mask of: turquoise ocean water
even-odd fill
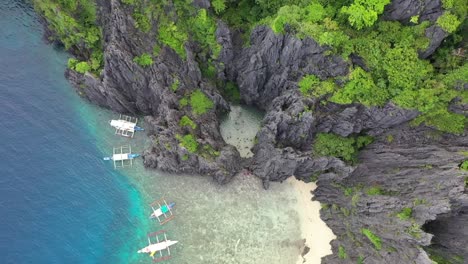
[[[42,28],[32,8],[21,0],[2,0],[0,4],[0,150],[0,263],[152,263],[148,256],[136,254],[137,250],[146,245],[146,233],[167,229],[169,238],[179,241],[172,251],[175,257],[166,264],[287,264],[297,262],[301,238],[295,189],[285,184],[272,184],[270,191],[264,191],[259,180],[251,176],[239,175],[226,186],[218,186],[207,176],[172,175],[144,169],[139,159],[132,169],[114,170],[110,163],[105,163],[101,158],[112,153],[112,147],[131,143],[135,152],[142,152],[150,139],[140,132],[131,140],[115,136],[107,121],[117,114],[96,107],[79,98],[63,76],[68,55],[60,49],[47,44],[42,40]],[[232,113],[225,120],[221,129],[228,142],[237,146],[247,155],[262,116],[235,106]],[[148,219],[150,212],[148,203],[162,197],[176,202],[176,218],[163,227]]]
[[[0,263],[130,263],[140,239],[136,230],[143,225],[139,191],[122,174],[113,170],[101,160],[100,143],[95,132],[100,129],[87,121],[99,112],[78,97],[63,76],[66,65],[67,56],[64,52],[45,43],[42,38],[42,27],[31,7],[22,1],[4,0],[0,2],[0,199]]]

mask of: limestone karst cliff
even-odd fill
[[[159,10],[147,15],[144,1],[98,0],[96,4],[96,24],[101,30],[102,68],[83,72],[74,64],[65,74],[83,97],[98,105],[120,112],[144,115],[153,142],[144,153],[144,166],[172,172],[198,173],[212,176],[220,183],[226,183],[243,168],[251,170],[267,189],[270,181],[282,181],[293,175],[305,181],[318,180],[314,198],[323,204],[322,217],[338,237],[332,242],[334,254],[324,258],[323,263],[432,263],[424,247],[434,244],[430,249],[440,255],[455,254],[468,261],[466,226],[456,219],[465,219],[468,200],[466,189],[467,172],[459,167],[467,159],[468,141],[465,128],[466,100],[455,94],[466,92],[466,77],[455,75],[450,92],[437,87],[429,89],[439,100],[431,106],[414,107],[406,101],[418,101],[419,95],[406,99],[413,86],[427,86],[438,78],[422,81],[432,70],[429,59],[450,34],[437,21],[446,12],[443,1],[395,0],[385,6],[378,29],[363,32],[362,40],[370,42],[378,38],[389,38],[374,45],[385,45],[376,57],[383,61],[387,50],[406,55],[415,55],[409,59],[422,63],[406,68],[398,63],[376,67],[371,55],[365,53],[357,40],[351,53],[345,42],[336,43],[325,38],[304,37],[300,29],[291,21],[278,30],[276,22],[282,19],[281,10],[273,23],[265,22],[246,30],[220,19],[213,20],[206,13],[217,13],[210,1],[169,1]],[[257,135],[252,158],[243,160],[235,148],[225,143],[219,131],[219,116],[229,109],[226,84],[238,86],[241,103],[254,106],[267,112]],[[327,133],[355,139],[365,136],[374,138],[358,148],[362,150],[351,161],[339,156],[317,155],[314,147],[318,134]],[[374,74],[370,92],[340,94],[352,80],[353,72],[362,76]],[[196,15],[204,24],[199,33],[178,36],[177,25],[170,20],[191,20],[183,14]],[[298,88],[300,81],[312,75],[321,82],[328,82],[330,90],[322,94],[306,94]],[[79,42],[68,48],[78,59],[87,60],[91,57]],[[428,23],[417,32],[406,33],[407,39],[394,39],[389,32],[408,32],[424,22]],[[325,16],[318,18],[327,21],[325,28],[334,28],[334,41],[341,36],[332,20],[328,21]],[[444,121],[433,125],[431,117],[438,110]],[[46,17],[50,27],[49,37],[58,35],[52,21]],[[445,133],[453,123],[461,123],[455,134]],[[408,42],[413,43],[419,54],[408,50]],[[414,124],[422,116],[427,126]],[[395,78],[398,74],[410,76],[402,80]],[[170,13],[180,12],[166,18],[161,12]],[[160,40],[170,34],[172,42]],[[449,228],[460,228],[465,232],[457,233]],[[142,12],[152,19],[142,19]],[[236,5],[228,1],[228,9]],[[365,86],[358,82],[355,89]],[[446,244],[450,251],[439,246]],[[380,103],[368,102],[373,98]],[[447,112],[447,105],[454,111]],[[212,39],[204,39],[204,33]],[[37,4],[45,1],[33,0]]]

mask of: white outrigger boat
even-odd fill
[[[116,129],[115,132],[116,135],[121,135],[121,136],[133,138],[135,131],[143,131],[144,129],[138,126],[137,127],[138,118],[133,117],[124,115],[120,115],[118,119],[109,121],[109,124]]]
[[[150,205],[153,211],[149,218],[157,218],[160,224],[161,225],[162,225],[168,222],[174,218],[175,216],[172,211],[171,209],[174,208],[175,204],[174,202],[169,203],[169,204],[163,199],[151,203]]]
[[[147,235],[149,245],[142,249],[138,250],[138,253],[146,253],[150,255],[153,259],[153,262],[159,262],[170,259],[171,257],[170,250],[170,246],[172,246],[179,242],[177,241],[168,240],[166,234],[164,230],[162,230],[157,232],[151,233]],[[152,243],[150,237],[156,237],[156,243]],[[164,240],[160,241],[159,236],[160,234],[164,234]],[[158,251],[159,253],[159,257],[155,259],[155,256]],[[164,251],[168,254],[164,254],[163,252]]]
[[[109,157],[105,157],[102,159],[107,161],[112,160],[114,164],[114,168],[117,169],[117,168],[132,167],[133,165],[133,159],[134,159],[140,156],[140,154],[132,153],[131,150],[131,146],[122,146],[117,148],[113,148],[113,155]]]

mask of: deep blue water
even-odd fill
[[[0,0],[0,195],[0,263],[129,263],[128,256],[134,253],[132,242],[135,238],[133,229],[138,225],[137,203],[139,198],[138,191],[126,181],[124,176],[114,171],[100,160],[103,154],[99,152],[99,140],[93,132],[97,128],[90,128],[86,121],[89,116],[80,116],[82,107],[89,107],[89,115],[98,112],[78,97],[63,76],[67,58],[64,52],[45,43],[42,38],[42,28],[32,8],[21,1]]]

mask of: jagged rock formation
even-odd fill
[[[270,181],[282,181],[293,175],[308,182],[313,174],[320,175],[314,198],[330,207],[322,209],[322,218],[339,238],[332,242],[334,255],[324,257],[324,263],[355,263],[360,256],[364,257],[364,263],[431,263],[422,246],[429,246],[432,236],[416,228],[431,220],[436,220],[425,230],[436,234],[436,243],[450,245],[457,254],[467,254],[462,245],[448,244],[448,240],[460,239],[456,232],[440,230],[441,223],[459,223],[452,209],[456,207],[459,216],[468,203],[462,181],[466,173],[459,170],[458,165],[464,158],[460,152],[468,148],[467,138],[440,134],[427,128],[411,128],[406,123],[417,116],[418,112],[399,109],[390,103],[383,107],[368,108],[361,105],[321,104],[318,98],[305,98],[297,91],[297,81],[307,74],[313,74],[323,79],[348,74],[349,64],[339,57],[327,54],[328,48],[320,46],[312,39],[299,40],[292,35],[275,35],[269,27],[261,26],[254,29],[250,37],[250,47],[243,47],[238,33],[229,29],[223,22],[218,22],[217,41],[223,47],[216,62],[218,79],[238,83],[243,104],[253,105],[266,111],[262,127],[257,136],[258,142],[253,149],[254,157],[243,161],[235,148],[226,144],[219,133],[219,114],[230,109],[228,104],[213,85],[202,77],[199,65],[195,59],[195,47],[192,42],[185,46],[187,57],[184,61],[170,48],[164,47],[150,67],[142,68],[133,61],[134,57],[146,52],[150,53],[156,39],[154,32],[144,33],[136,29],[129,8],[117,0],[99,0],[99,22],[104,34],[104,70],[99,77],[68,70],[66,75],[81,95],[96,104],[120,112],[144,115],[153,144],[144,154],[144,166],[172,172],[198,173],[211,175],[220,183],[225,183],[245,165],[268,186]],[[314,138],[318,132],[331,132],[343,136],[357,135],[364,132],[377,139],[360,154],[358,165],[352,166],[332,157],[314,157],[311,150]],[[406,22],[414,15],[420,15],[420,19],[434,21],[442,13],[440,1],[396,0],[385,9],[384,19]],[[213,109],[204,115],[194,115],[189,108],[180,106],[179,100],[196,89],[201,89],[214,103]],[[209,146],[219,154],[196,155],[180,145],[175,136],[192,133],[200,146]],[[447,35],[436,25],[425,30],[432,43],[419,56],[426,57],[433,53]],[[365,227],[381,238],[382,249],[376,251],[373,244],[360,232]],[[191,116],[197,124],[196,128],[179,126],[179,121],[183,115]],[[401,220],[396,216],[405,207],[412,208],[411,219]],[[372,186],[379,187],[384,191],[383,195],[374,196],[366,194],[366,188]],[[210,1],[196,0],[193,4],[199,7],[209,7]],[[337,257],[340,245],[346,250],[348,257],[344,259]],[[466,114],[466,105],[453,106]],[[171,87],[177,79],[179,84],[175,92]],[[355,56],[352,63],[363,63]],[[344,192],[345,188],[352,188],[352,193]]]
[[[465,158],[462,152],[468,148],[468,138],[444,135],[427,128],[411,128],[404,125],[387,131],[375,142],[362,151],[359,157],[360,163],[353,172],[346,176],[331,174],[324,175],[318,182],[319,187],[315,193],[315,199],[331,206],[321,211],[323,218],[339,238],[332,242],[335,251],[340,246],[345,248],[350,260],[357,260],[360,255],[366,258],[364,263],[431,263],[422,249],[418,249],[415,245],[426,246],[430,244],[432,235],[419,231],[418,227],[442,214],[447,214],[459,204],[466,204],[468,196],[464,188],[464,178],[467,174],[457,167]],[[373,251],[373,255],[363,251],[362,248],[373,248],[372,244],[361,232],[361,228],[368,228],[382,239],[382,249]],[[352,263],[347,260],[343,260],[334,255],[325,257],[325,263]],[[401,220],[397,215],[404,208],[412,208],[411,218]],[[383,195],[369,195],[367,191],[371,187],[380,188]],[[463,244],[453,248],[454,251],[464,251]],[[465,227],[463,225],[454,225],[452,231]],[[354,188],[348,192],[348,197],[344,193],[346,188]],[[392,134],[391,142],[386,138]],[[367,245],[361,248],[357,245]],[[463,237],[455,240],[462,241]]]
[[[223,40],[227,47],[226,52],[220,55],[219,60],[226,66],[225,73],[228,80],[234,81],[238,84],[243,102],[249,105],[254,105],[262,109],[266,109],[272,101],[286,90],[296,90],[298,79],[307,74],[313,74],[323,79],[345,75],[349,72],[347,63],[337,56],[329,56],[325,55],[326,48],[309,38],[302,41],[291,35],[275,35],[271,29],[265,26],[260,26],[254,29],[251,35],[251,46],[236,52],[232,50],[233,45],[228,29],[222,25],[218,31],[218,38]]]
[[[427,248],[430,252],[434,252],[446,259],[452,260],[461,263],[468,258],[468,253],[466,250],[466,245],[468,245],[468,228],[466,224],[468,221],[468,207],[465,206],[459,209],[453,207],[449,214],[442,214],[438,216],[436,220],[429,222],[423,226],[424,231],[435,235],[432,239],[431,246]],[[466,205],[468,201],[465,200],[461,203]],[[466,199],[466,195],[463,197]]]
[[[148,167],[161,169],[170,172],[198,173],[211,175],[220,183],[225,183],[240,170],[240,157],[238,151],[233,147],[226,144],[220,135],[218,117],[220,113],[229,109],[229,105],[212,85],[202,79],[200,69],[190,46],[186,48],[187,56],[186,60],[182,60],[174,51],[167,47],[163,48],[153,64],[149,67],[143,69],[133,61],[134,57],[146,52],[150,52],[156,39],[154,35],[143,33],[134,27],[135,23],[124,5],[116,0],[101,2],[101,19],[104,36],[104,56],[105,64],[102,75],[98,78],[90,74],[83,75],[69,69],[66,75],[81,95],[98,105],[109,108],[118,112],[149,115],[146,119],[150,125],[149,132],[154,140],[154,145],[144,153],[144,164]],[[214,109],[197,118],[197,127],[191,130],[187,127],[182,127],[178,124],[182,116],[191,115],[190,110],[179,105],[179,99],[197,88],[201,89],[214,103]],[[207,154],[203,156],[193,154],[179,144],[176,135],[184,135],[190,132],[194,134],[200,147],[209,146],[220,155]],[[177,79],[179,84],[175,93],[170,87]]]
[[[441,16],[443,12],[442,6],[442,2],[438,0],[395,0],[385,7],[385,11],[382,17],[384,19],[394,21],[399,21],[408,24],[412,16],[419,16],[419,22],[428,21],[435,22],[439,16]],[[437,48],[448,35],[449,34],[437,25],[432,25],[426,29],[426,37],[428,37],[430,41],[429,45],[425,50],[420,52],[420,58],[427,58],[434,53]]]

